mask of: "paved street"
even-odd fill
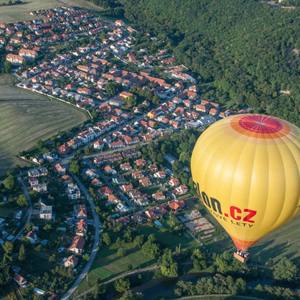
[[[30,196],[27,188],[26,185],[20,175],[19,177],[18,175],[17,179],[20,184],[21,187],[24,195],[25,196],[28,203],[29,208],[28,209],[25,217],[26,221],[25,221],[24,225],[18,233],[14,238],[12,241],[13,242],[18,239],[22,236],[27,224],[29,224],[31,219],[32,211],[32,207],[31,198]]]
[[[74,292],[78,287],[83,279],[85,278],[89,271],[96,257],[99,245],[100,237],[100,228],[101,224],[98,216],[95,210],[95,205],[93,200],[85,186],[84,186],[76,175],[72,175],[73,179],[75,180],[81,191],[85,196],[90,206],[92,213],[94,224],[95,231],[94,236],[94,240],[92,250],[88,261],[78,277],[77,278],[71,287],[65,294],[61,299],[64,300],[69,299]]]

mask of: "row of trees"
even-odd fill
[[[234,279],[234,278],[230,276],[226,276],[219,274],[215,275],[201,278],[194,284],[191,282],[179,281],[176,288],[174,292],[178,296],[186,296],[184,295],[191,296],[195,295],[216,294],[243,294],[246,290],[246,282],[241,278]]]

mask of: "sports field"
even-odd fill
[[[32,19],[35,17],[29,14],[32,11],[42,9],[48,9],[60,6],[78,6],[86,8],[94,9],[99,10],[100,8],[92,3],[84,0],[23,0],[24,4],[21,4],[9,6],[0,6],[0,22],[8,22],[6,23],[12,22]],[[10,0],[0,0],[0,3],[6,3]]]
[[[1,76],[0,79],[0,175],[8,168],[21,162],[15,157],[20,151],[28,149],[33,146],[39,139],[45,139],[50,137],[59,131],[68,129],[81,123],[87,119],[87,115],[73,107],[55,100],[51,101],[46,97],[19,89],[13,86],[10,78]]]

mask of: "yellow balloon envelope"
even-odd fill
[[[244,251],[270,232],[289,221],[300,212],[300,129],[286,121],[270,116],[254,114],[245,114],[232,116],[219,121],[210,126],[199,138],[193,150],[191,162],[191,169],[193,180],[196,185],[200,199],[213,216],[229,234],[238,250]]]

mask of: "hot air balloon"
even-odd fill
[[[229,117],[214,123],[198,138],[193,151],[191,161],[191,173],[200,199],[210,213],[228,233],[236,247],[235,257],[243,261],[248,255],[247,250],[266,235],[289,221],[300,213],[300,129],[288,122],[275,117],[257,114],[244,114]]]

